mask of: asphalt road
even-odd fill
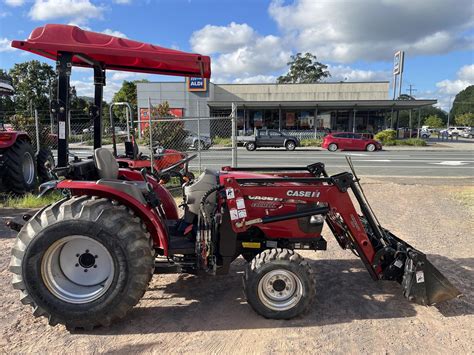
[[[350,156],[359,175],[376,176],[406,176],[441,177],[474,177],[474,151],[426,151],[414,150],[367,152],[352,152],[340,151],[332,153],[324,150],[296,150],[292,152],[274,149],[260,150],[249,152],[243,149],[238,149],[238,166],[258,167],[267,166],[304,166],[316,162],[323,162],[330,174],[349,169],[345,157]],[[201,153],[202,165],[213,168],[231,164],[230,152],[224,151],[209,150]]]
[[[474,150],[459,150],[455,149],[425,150],[420,149],[392,151],[362,152],[339,151],[333,153],[320,149],[300,149],[290,152],[280,149],[260,149],[250,152],[243,148],[238,148],[238,167],[261,167],[266,166],[273,167],[282,166],[286,167],[303,166],[316,162],[323,162],[326,166],[328,173],[332,174],[347,170],[346,155],[351,157],[357,172],[360,176],[423,177],[474,177]],[[225,166],[231,165],[231,149],[221,149],[217,148],[201,152],[201,166],[216,169]],[[80,157],[86,157],[92,152],[77,150],[79,151],[70,150]],[[190,162],[190,169],[199,169],[199,159],[197,158]],[[197,151],[190,151],[192,155]]]

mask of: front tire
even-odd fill
[[[296,147],[296,143],[295,142],[290,140],[286,142],[285,147],[287,151],[294,151]]]
[[[31,305],[35,316],[47,317],[50,325],[63,324],[69,329],[83,329],[90,330],[97,326],[107,326],[123,317],[141,299],[147,288],[154,269],[154,254],[149,236],[139,218],[124,206],[106,199],[84,196],[62,200],[42,210],[27,222],[18,235],[12,254],[10,269],[13,273],[13,287],[20,290],[22,303]]]
[[[328,151],[333,152],[337,151],[338,147],[337,144],[333,143],[331,143],[330,145],[329,143],[328,150]]]
[[[279,248],[266,250],[256,256],[247,267],[244,277],[244,287],[247,300],[251,307],[259,314],[266,318],[277,319],[291,319],[307,311],[314,300],[315,296],[315,283],[311,268],[307,262],[298,254],[292,250],[286,249]]]
[[[256,150],[256,144],[254,142],[250,142],[246,144],[246,148],[248,151],[252,151]]]
[[[371,152],[375,151],[376,150],[376,146],[373,144],[371,143],[366,146],[366,151]]]

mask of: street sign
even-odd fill
[[[393,74],[396,75],[400,74],[403,72],[404,58],[404,52],[402,51],[397,51],[394,56],[394,61]]]

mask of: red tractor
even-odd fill
[[[153,136],[150,136],[149,148],[151,147],[150,155],[141,154],[134,133],[132,116],[133,118],[133,111],[131,105],[126,102],[115,102],[110,105],[109,109],[110,121],[110,125],[112,137],[113,153],[118,163],[119,167],[135,170],[139,170],[146,169],[147,173],[154,175],[157,178],[167,182],[172,175],[182,177],[187,181],[194,179],[194,174],[188,170],[188,162],[196,157],[190,156],[186,153],[171,149],[166,149],[155,144],[152,140]],[[124,154],[119,154],[117,147],[116,128],[113,110],[113,106],[124,106],[126,109],[126,139],[124,143],[125,149]]]
[[[181,215],[170,192],[145,170],[141,172],[119,167],[112,153],[102,148],[96,148],[93,160],[65,162],[64,172],[68,178],[47,185],[67,193],[64,199],[42,209],[33,216],[24,216],[26,225],[10,224],[19,230],[10,266],[13,275],[13,287],[20,290],[22,303],[32,306],[34,315],[46,317],[51,325],[60,323],[71,329],[91,329],[97,326],[106,326],[122,318],[143,296],[154,273],[169,271],[214,275],[228,274],[231,262],[241,255],[249,261],[243,280],[247,301],[256,312],[267,318],[288,319],[300,315],[310,308],[316,292],[313,273],[308,263],[298,254],[297,250],[326,250],[326,242],[320,232],[326,222],[340,246],[357,254],[373,280],[388,280],[400,283],[406,298],[419,304],[430,305],[458,296],[459,292],[426,258],[424,254],[400,239],[381,226],[368,204],[355,175],[347,172],[328,177],[323,164],[317,163],[304,167],[258,169],[226,167],[219,171],[206,170],[196,180],[184,183]],[[62,70],[76,64],[115,68],[117,62],[123,63],[121,70],[157,68],[169,74],[210,77],[210,63],[208,57],[169,50],[81,30],[72,26],[48,25],[34,31],[27,42],[13,42],[13,46],[53,57],[58,60],[60,83]],[[360,208],[359,215],[351,198],[351,192]],[[60,130],[59,147],[64,146]],[[68,88],[59,86],[59,95]]]
[[[0,120],[0,192],[11,193],[18,195],[33,191],[38,185],[38,178],[42,182],[49,180],[51,176],[45,166],[46,161],[54,164],[54,159],[50,150],[43,148],[35,152],[32,145],[32,139],[26,132],[13,130],[11,127],[7,127]],[[5,78],[0,81],[0,95],[11,95],[14,93],[13,88]]]

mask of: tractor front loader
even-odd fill
[[[457,296],[461,293],[440,274],[422,253],[384,229],[373,214],[354,175],[346,172],[328,177],[322,163],[296,168],[224,168],[219,171],[206,170],[195,180],[181,178],[183,202],[178,208],[172,196],[159,180],[145,169],[141,171],[120,167],[112,152],[100,147],[102,87],[105,83],[105,68],[189,76],[210,77],[210,62],[208,57],[180,52],[91,32],[64,25],[47,25],[32,32],[28,41],[13,41],[13,46],[58,59],[58,98],[52,106],[58,117],[58,166],[54,173],[66,177],[43,185],[42,191],[52,188],[63,191],[64,199],[40,210],[33,216],[24,216],[25,223],[10,223],[18,233],[10,264],[14,288],[20,290],[21,302],[32,307],[34,315],[46,317],[50,325],[63,324],[70,329],[92,329],[97,326],[107,326],[123,318],[144,294],[154,273],[173,272],[219,275],[228,274],[231,262],[241,255],[249,262],[244,275],[244,288],[248,303],[258,314],[271,319],[289,319],[308,311],[316,294],[313,271],[308,263],[298,254],[298,250],[326,250],[326,242],[321,233],[326,222],[340,246],[358,255],[373,279],[400,282],[406,298],[420,304],[431,305]],[[96,105],[94,111],[94,158],[69,161],[67,151],[67,99],[70,68],[74,65],[93,67],[96,90]],[[350,196],[351,190],[362,213],[358,213]]]

